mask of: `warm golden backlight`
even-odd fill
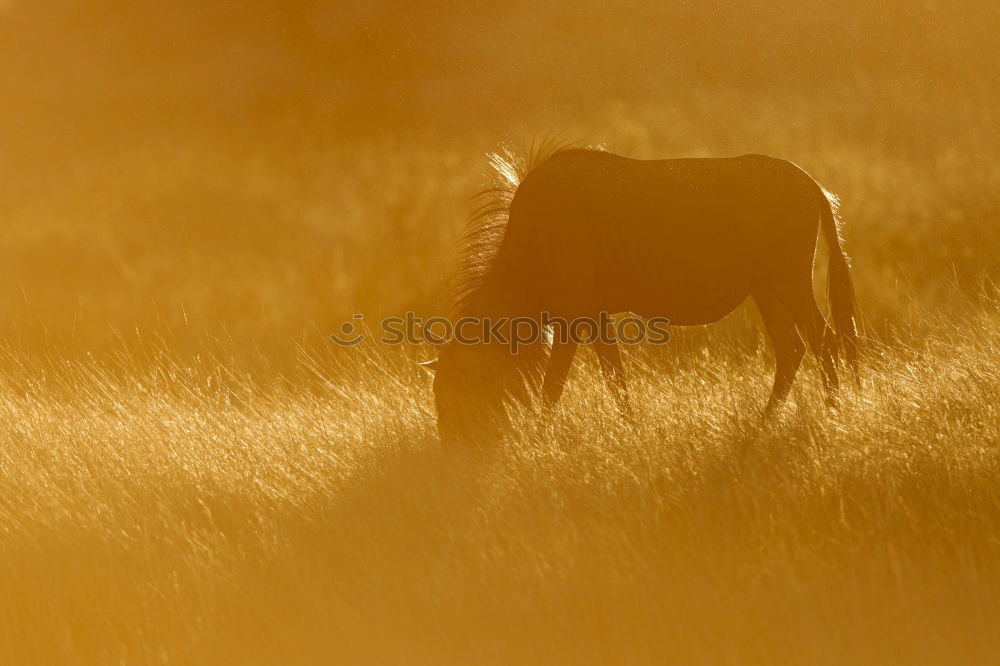
[[[794,0],[428,2],[0,0],[0,610],[0,664],[982,664],[1000,661],[1000,116],[1000,10],[993,0],[947,2]],[[547,419],[515,413],[514,432],[476,451],[445,450],[438,442],[427,345],[332,344],[345,322],[444,314],[463,223],[493,176],[488,155],[505,147],[525,155],[548,136],[642,159],[769,154],[792,160],[840,198],[844,240],[864,327],[860,383],[843,377],[839,409],[827,408],[816,361],[809,357],[778,416],[762,424],[775,361],[752,302],[712,327],[672,328],[670,343],[625,348],[633,417],[626,417],[601,379],[593,350],[580,349],[560,401]],[[824,248],[816,287],[827,284]]]

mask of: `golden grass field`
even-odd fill
[[[983,3],[911,20],[907,2],[888,3],[898,31],[882,50],[873,45],[886,24],[857,3],[855,24],[818,1],[802,10],[847,46],[830,50],[807,37],[767,48],[740,68],[709,53],[661,80],[640,57],[661,54],[641,14],[603,33],[603,4],[543,5],[549,21],[534,26],[529,5],[513,3],[514,19],[456,9],[447,23],[416,23],[416,33],[454,35],[432,47],[412,46],[391,2],[366,20],[406,47],[399,65],[362,31],[321,43],[357,45],[332,70],[282,46],[271,23],[279,5],[253,0],[242,19],[203,15],[183,2],[172,19],[117,3],[0,4],[4,92],[0,205],[0,664],[990,664],[1000,660],[1000,313],[1000,121],[994,103],[996,48],[981,39],[997,16]],[[489,181],[487,154],[505,142],[519,148],[549,131],[639,158],[769,153],[796,161],[839,196],[867,340],[860,383],[847,386],[839,411],[825,408],[815,361],[809,359],[779,420],[761,425],[773,362],[752,304],[711,328],[675,330],[671,345],[627,350],[638,423],[621,421],[586,351],[551,424],[523,419],[517,434],[479,453],[444,452],[436,441],[429,376],[414,363],[434,355],[427,347],[334,347],[326,337],[351,315],[439,314],[469,198]],[[550,29],[595,49],[577,62],[575,48],[543,39]],[[689,28],[711,44],[728,43],[702,19]],[[732,53],[758,54],[752,30]],[[522,41],[489,37],[519,28]]]

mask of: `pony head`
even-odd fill
[[[531,378],[526,372],[523,359],[509,352],[503,345],[487,344],[468,345],[452,342],[441,346],[437,360],[423,364],[434,373],[433,385],[439,433],[442,443],[448,446],[455,444],[475,444],[488,441],[510,428],[509,410],[514,406],[528,404],[533,396]]]

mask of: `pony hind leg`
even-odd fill
[[[764,419],[768,420],[783,403],[786,399],[805,353],[806,348],[794,319],[784,305],[771,295],[753,295],[773,347],[776,364],[774,380],[771,393],[764,410]]]
[[[611,392],[622,415],[631,418],[633,414],[626,378],[619,347],[616,340],[605,342],[597,339],[592,345],[597,356],[600,368],[606,384]]]
[[[819,360],[822,376],[827,405],[832,407],[838,405],[839,389],[839,379],[836,365],[834,332],[819,309],[814,299],[810,297],[806,336],[811,352]]]
[[[798,291],[795,297],[785,300],[789,304],[798,328],[805,336],[809,349],[819,362],[827,406],[837,406],[840,386],[836,360],[836,341],[834,332],[820,310],[813,295],[811,285],[806,285]]]

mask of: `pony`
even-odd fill
[[[524,162],[508,153],[490,157],[498,176],[494,186],[484,192],[485,202],[471,217],[464,233],[452,318],[557,318],[564,321],[606,313],[630,312],[645,317],[666,317],[672,325],[695,326],[717,322],[751,297],[758,308],[776,358],[773,385],[763,413],[766,421],[785,400],[807,349],[818,358],[828,404],[836,404],[839,385],[837,366],[842,358],[857,374],[859,342],[855,293],[840,233],[836,199],[803,169],[789,161],[755,153],[730,158],[630,159],[597,148],[554,148]],[[500,343],[448,343],[439,348],[433,385],[441,441],[482,437],[492,428],[506,425],[507,406],[539,398],[549,407],[559,400],[579,342],[560,334],[547,343],[545,335],[515,353]],[[602,374],[623,412],[631,413],[626,375],[615,339],[593,342]],[[811,282],[819,236],[828,247],[828,295],[832,327],[818,307]]]

